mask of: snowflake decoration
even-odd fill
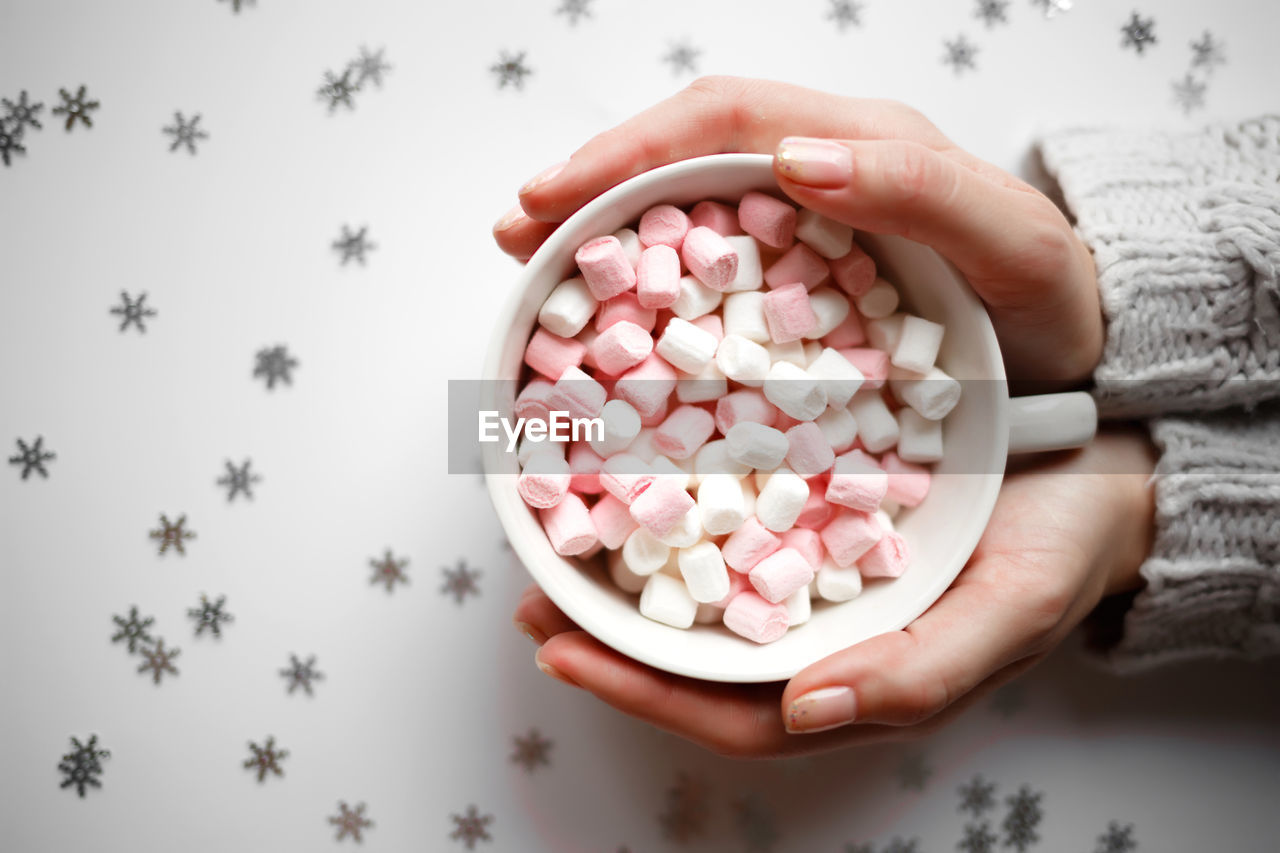
[[[119,629],[111,638],[111,642],[125,642],[129,653],[134,654],[140,645],[144,647],[154,641],[147,630],[154,622],[154,617],[139,618],[138,608],[132,605],[127,619],[118,615],[113,615],[112,619]]]
[[[1073,5],[1073,0],[1032,0],[1032,5],[1040,9],[1046,19],[1053,19],[1057,14],[1069,12]]]
[[[488,841],[492,840],[487,828],[494,819],[492,815],[480,815],[475,805],[468,805],[465,815],[451,814],[455,827],[449,837],[464,844],[467,850],[472,850],[478,841]]]
[[[1010,0],[977,0],[977,6],[975,10],[975,17],[979,19],[990,29],[998,24],[1008,23],[1006,12]]]
[[[571,26],[576,26],[582,18],[592,18],[590,7],[593,0],[561,0],[559,7],[555,10],[555,14],[565,16]]]
[[[233,13],[239,14],[243,6],[253,5],[257,0],[230,0],[232,5]],[[219,0],[219,2],[223,2],[223,0]]]
[[[367,236],[368,226],[362,226],[354,233],[349,226],[343,224],[341,236],[331,244],[333,249],[341,253],[341,265],[345,266],[350,260],[355,259],[364,267],[366,260],[366,252],[371,251],[377,248],[376,244],[369,241]]]
[[[328,822],[338,828],[336,839],[340,841],[349,836],[357,842],[362,842],[362,835],[363,831],[374,826],[374,822],[364,816],[366,804],[362,802],[357,804],[353,811],[345,801],[339,801],[340,814],[328,817]]]
[[[20,438],[16,439],[19,453],[9,458],[8,462],[13,465],[22,465],[21,479],[26,480],[33,470],[43,478],[48,478],[48,472],[44,463],[56,459],[56,454],[43,449],[43,436],[37,436],[33,444],[29,445]]]
[[[354,110],[355,106],[353,96],[359,89],[359,83],[352,79],[352,75],[356,72],[357,68],[349,65],[340,76],[331,71],[325,71],[322,84],[317,91],[317,96],[319,100],[327,102],[328,112],[332,115],[339,106],[346,106],[348,110]]]
[[[701,51],[686,41],[672,45],[666,54],[662,57],[662,61],[668,64],[671,68],[673,75],[678,75],[684,72],[691,73],[697,73],[697,61]]]
[[[900,765],[897,772],[900,787],[904,789],[923,791],[929,779],[933,773],[933,769],[925,760],[924,753],[913,753],[905,758]]]
[[[1026,706],[1026,692],[1024,686],[1016,682],[1005,685],[996,691],[989,706],[1006,719],[1013,717]]]
[[[1107,831],[1099,837],[1094,853],[1131,853],[1137,849],[1137,843],[1132,836],[1134,828],[1132,824],[1121,826],[1117,821],[1111,821],[1108,825]]]
[[[292,384],[291,371],[298,366],[298,361],[287,353],[286,347],[282,345],[260,349],[256,355],[256,363],[253,373],[253,377],[265,377],[267,390],[273,390],[278,379],[288,385]]]
[[[370,559],[369,562],[374,571],[370,581],[371,586],[383,582],[388,593],[393,592],[396,583],[408,584],[409,580],[404,571],[409,559],[395,560],[390,549],[386,549],[384,556],[381,560]]]
[[[131,325],[135,325],[140,333],[146,333],[145,318],[156,316],[158,311],[144,304],[148,294],[144,291],[136,298],[130,297],[128,293],[121,290],[121,305],[113,307],[109,310],[110,314],[122,317],[118,331],[122,333]]]
[[[775,825],[774,815],[760,799],[753,794],[733,801],[731,805],[734,821],[747,853],[768,853],[773,850],[778,841],[779,835]]]
[[[543,737],[537,728],[531,728],[525,737],[516,736],[513,738],[515,746],[514,752],[510,757],[511,761],[522,766],[526,772],[532,773],[541,765],[550,766],[549,755],[553,742]]]
[[[895,837],[883,848],[882,853],[919,853],[919,841],[917,838],[905,839]]]
[[[2,121],[8,125],[10,133],[16,138],[20,139],[24,132],[25,127],[29,126],[37,130],[42,129],[42,125],[37,116],[44,107],[43,103],[29,103],[27,90],[22,90],[16,103],[6,98],[0,98],[0,105],[6,110]]]
[[[162,132],[174,138],[168,151],[174,152],[181,146],[185,146],[191,156],[197,154],[196,142],[209,138],[209,134],[198,126],[202,116],[197,113],[190,120],[186,119],[180,111],[174,111],[174,126],[162,128]]]
[[[391,70],[392,66],[386,62],[383,56],[386,48],[381,48],[375,53],[368,50],[365,46],[361,46],[359,56],[350,64],[357,74],[355,84],[357,89],[362,88],[366,82],[372,82],[374,86],[381,89],[383,81],[383,75]]]
[[[300,686],[308,696],[313,696],[313,682],[324,681],[324,675],[315,669],[316,656],[310,655],[304,664],[296,655],[291,653],[289,667],[279,670],[279,674],[289,682],[287,691],[291,696]]]
[[[201,607],[187,609],[188,616],[196,622],[195,636],[201,636],[207,627],[216,638],[221,638],[221,624],[226,623],[234,622],[234,617],[228,613],[224,613],[222,609],[226,601],[226,596],[220,596],[215,603],[211,603],[205,594],[201,594]]]
[[[173,660],[180,656],[180,648],[165,649],[163,638],[156,640],[154,646],[143,647],[141,652],[144,662],[137,667],[138,673],[152,672],[153,684],[159,685],[165,671],[175,676],[180,673],[172,664]]]
[[[52,109],[53,115],[66,115],[65,128],[69,133],[78,119],[87,128],[92,128],[92,121],[91,112],[99,108],[101,104],[96,100],[86,100],[86,86],[81,85],[74,97],[65,89],[60,89],[59,93],[64,103]]]
[[[1001,825],[1005,835],[1004,846],[1014,847],[1021,853],[1041,839],[1035,829],[1043,817],[1043,812],[1040,804],[1043,794],[1039,792],[1032,792],[1029,786],[1023,785],[1016,794],[1005,798],[1009,809]]]
[[[944,64],[951,66],[954,73],[958,75],[967,70],[976,70],[975,58],[978,51],[978,47],[971,42],[962,34],[955,39],[944,41],[945,52],[942,60]]]
[[[26,154],[26,148],[21,142],[21,136],[20,129],[12,130],[8,128],[6,119],[0,119],[0,158],[6,167],[10,166],[13,155]]]
[[[1190,45],[1193,53],[1192,68],[1203,68],[1210,73],[1217,65],[1225,64],[1224,45],[1215,39],[1207,29],[1201,38]]]
[[[1195,110],[1204,108],[1205,104],[1206,83],[1198,79],[1189,72],[1183,78],[1173,81],[1172,86],[1174,102],[1188,115]]]
[[[708,793],[704,782],[682,773],[677,777],[676,784],[666,792],[666,807],[658,819],[664,837],[670,840],[683,843],[705,834],[708,817]]]
[[[70,739],[74,750],[63,756],[58,766],[59,771],[66,777],[60,784],[60,788],[76,787],[79,797],[84,798],[87,787],[102,788],[101,784],[97,777],[104,772],[100,761],[110,758],[110,751],[97,748],[97,734],[90,736],[88,743],[83,743],[73,735]]]
[[[250,472],[251,460],[246,458],[237,468],[230,460],[225,460],[226,473],[216,481],[216,484],[228,488],[227,502],[233,501],[237,494],[244,494],[246,498],[253,500],[252,486],[262,480],[260,475]]]
[[[986,781],[979,773],[968,782],[957,789],[961,799],[958,810],[963,813],[969,813],[976,818],[981,816],[995,805],[994,791],[996,787],[995,783]]]
[[[979,824],[966,824],[963,837],[956,845],[957,849],[966,853],[995,853],[998,842],[998,836],[992,832],[989,823],[984,821]]]
[[[263,746],[259,746],[252,742],[247,743],[253,755],[243,762],[243,768],[256,771],[258,783],[264,782],[268,773],[272,773],[277,776],[284,776],[283,770],[278,764],[290,755],[288,750],[276,749],[274,736],[268,736]]]
[[[533,73],[532,69],[525,65],[526,52],[512,53],[501,50],[499,60],[488,69],[496,76],[498,88],[503,89],[509,85],[518,90],[522,90],[525,78]]]
[[[459,559],[455,569],[441,568],[446,580],[440,590],[441,594],[453,596],[456,604],[461,605],[468,595],[480,596],[480,591],[477,581],[483,572],[468,567],[465,560]]]
[[[172,546],[179,555],[185,555],[184,540],[196,538],[196,532],[183,529],[187,519],[185,514],[180,515],[176,522],[170,522],[166,514],[160,513],[160,520],[161,527],[149,532],[149,537],[160,541],[159,555],[163,555]]]
[[[840,32],[845,32],[850,26],[861,27],[861,18],[862,4],[849,0],[829,0],[829,9],[826,17],[835,23]]]
[[[1154,31],[1154,18],[1142,19],[1136,11],[1131,14],[1130,20],[1120,29],[1123,35],[1122,47],[1132,47],[1139,55],[1143,55],[1147,47],[1155,45],[1157,41]]]

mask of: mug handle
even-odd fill
[[[1084,392],[1069,392],[1054,394],[1009,398],[1009,429],[1008,452],[1014,454],[1057,450],[1080,447],[1090,442],[1096,434],[1098,422],[1097,408],[1093,396]]]

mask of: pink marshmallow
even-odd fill
[[[728,606],[732,599],[744,591],[752,590],[748,575],[735,571],[731,570],[728,572],[730,583],[730,591],[724,598],[719,601],[712,603],[717,607],[722,609]]]
[[[643,246],[650,247],[661,245],[679,250],[690,227],[690,218],[681,209],[669,204],[662,204],[649,209],[641,217],[638,229],[639,238]]]
[[[739,528],[731,534],[722,546],[722,555],[730,568],[740,572],[749,572],[762,559],[781,547],[781,541],[777,535],[765,528],[755,516],[749,516]]]
[[[807,290],[811,290],[826,281],[830,274],[827,261],[803,243],[798,243],[787,251],[764,272],[764,281],[771,288],[795,282],[802,282]]]
[[[739,260],[736,252],[721,235],[706,227],[695,227],[688,232],[681,249],[681,257],[692,274],[703,284],[710,289],[723,292],[729,288],[737,274]]]
[[[793,244],[797,218],[797,210],[789,204],[769,195],[755,191],[745,193],[739,204],[738,211],[739,224],[744,231],[768,246],[777,249],[787,249]]]
[[[853,450],[837,458],[824,498],[830,503],[869,513],[877,510],[886,495],[889,485],[889,479],[873,457],[860,450]]]
[[[592,449],[590,445],[584,442],[576,442],[571,445],[568,455],[568,460],[571,476],[570,489],[579,494],[600,494],[603,490],[599,475],[604,459]]]
[[[815,573],[822,567],[825,551],[821,543],[820,534],[815,530],[806,528],[794,527],[781,534],[782,548],[787,549],[793,549],[802,555],[809,564]]]
[[[901,576],[907,568],[909,557],[906,541],[897,532],[888,532],[857,560],[857,567],[863,576],[869,578],[883,577],[894,578]]]
[[[722,318],[717,314],[705,314],[691,321],[691,324],[713,335],[719,341],[724,339],[724,328]]]
[[[599,477],[602,488],[611,495],[624,504],[630,505],[636,497],[650,486],[656,478],[649,465],[637,456],[627,453],[618,453],[606,459],[601,468]]]
[[[650,414],[641,416],[641,427],[651,427],[655,428],[661,425],[665,420],[668,414],[669,408],[669,400],[664,400],[659,407]]]
[[[597,332],[603,332],[613,324],[624,321],[628,321],[650,332],[655,328],[657,313],[656,309],[642,307],[635,293],[627,292],[601,303],[597,310],[595,328]]]
[[[876,279],[876,266],[874,260],[855,242],[850,252],[842,257],[829,261],[830,272],[837,284],[851,297],[859,297],[872,287]]]
[[[789,468],[801,477],[807,479],[828,471],[835,462],[835,454],[819,426],[811,421],[798,423],[785,431],[789,446],[786,459]]]
[[[578,367],[567,367],[557,380],[550,396],[552,411],[565,411],[573,418],[593,418],[599,416],[607,397],[606,389]]]
[[[604,547],[614,551],[621,548],[627,538],[639,525],[631,516],[628,506],[611,494],[604,494],[590,510],[590,515],[597,532],[599,540]]]
[[[817,326],[818,320],[811,306],[807,290],[802,283],[796,282],[778,287],[765,294],[763,298],[763,307],[770,337],[776,343],[785,343],[801,339]]]
[[[664,360],[655,354],[651,354],[643,362],[624,373],[616,382],[614,391],[617,396],[633,406],[642,418],[652,416],[663,408],[677,384],[677,372]]]
[[[813,579],[815,570],[805,556],[795,549],[785,546],[759,561],[751,570],[749,576],[752,585],[761,596],[772,603],[780,603],[799,588],[808,584]]]
[[[861,346],[866,343],[866,336],[859,313],[851,309],[845,319],[821,339],[824,346],[839,350]]]
[[[542,378],[535,378],[524,387],[517,396],[513,408],[513,412],[517,418],[548,420],[551,407],[551,403],[554,386]]]
[[[756,593],[749,591],[744,591],[735,597],[725,609],[723,619],[725,626],[735,633],[760,644],[773,642],[784,636],[789,627],[788,611],[784,605],[771,603]]]
[[[840,568],[850,567],[882,537],[883,531],[875,517],[867,513],[854,510],[843,510],[820,531],[822,542],[831,558]]]
[[[541,510],[538,516],[556,553],[565,556],[582,555],[598,543],[598,536],[589,512],[582,499],[575,494],[570,493],[554,507]]]
[[[738,215],[735,209],[729,206],[718,202],[706,200],[698,203],[691,210],[688,215],[691,227],[701,226],[710,228],[723,236],[733,236],[743,234],[738,222]]]
[[[884,386],[887,380],[890,367],[890,354],[878,349],[858,347],[838,350],[839,354],[860,371],[865,378],[860,390],[877,390]]]
[[[618,376],[644,361],[653,352],[654,342],[650,332],[626,319],[612,324],[595,338],[590,351],[599,371],[609,376]]]
[[[931,484],[930,470],[924,466],[903,461],[895,451],[886,451],[881,458],[880,463],[887,475],[887,497],[905,507],[914,507],[919,505],[928,494]]]
[[[524,361],[527,365],[551,381],[557,380],[567,367],[577,367],[581,364],[587,348],[577,340],[558,337],[539,327],[533,334],[525,350]]]
[[[733,426],[741,422],[752,422],[772,426],[780,412],[764,398],[762,391],[754,390],[737,390],[729,393],[719,399],[716,404],[715,419],[717,428],[722,435],[726,435]]]
[[[705,444],[715,430],[714,417],[703,408],[692,405],[680,405],[663,422],[654,435],[653,445],[669,458],[681,460],[690,458]]]
[[[580,246],[575,254],[575,260],[592,295],[597,301],[603,301],[628,291],[636,285],[636,274],[619,240],[611,235],[591,239]]]
[[[558,451],[538,451],[533,454],[526,463],[517,479],[517,491],[525,502],[530,506],[537,509],[547,509],[561,502],[569,492],[571,480],[570,470],[567,461],[560,456]]]
[[[667,480],[658,479],[635,497],[630,506],[630,512],[633,518],[655,536],[660,537],[667,535],[681,520],[696,503],[687,491]]]
[[[658,244],[645,249],[636,268],[637,280],[637,297],[641,307],[658,309],[670,307],[676,301],[680,294],[681,262],[675,249],[665,244]]]
[[[825,494],[826,486],[821,478],[816,478],[809,483],[810,487],[809,496],[796,521],[796,527],[815,530],[819,530],[828,522],[835,508],[825,500]]]

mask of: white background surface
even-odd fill
[[[57,455],[47,481],[0,469],[0,850],[303,850],[332,846],[336,801],[369,803],[364,850],[453,850],[451,816],[473,803],[492,816],[490,851],[667,850],[656,818],[679,771],[704,777],[711,793],[707,834],[689,850],[742,850],[729,801],[753,793],[773,811],[781,851],[841,851],[843,843],[918,836],[921,851],[953,850],[961,832],[954,787],[979,771],[1009,794],[1024,782],[1045,793],[1041,851],[1089,851],[1110,819],[1134,824],[1141,851],[1272,850],[1280,822],[1273,806],[1280,772],[1277,666],[1205,665],[1116,680],[1065,650],[1024,681],[1026,708],[1007,720],[984,702],[931,740],[800,761],[745,765],[721,760],[635,722],[539,674],[508,616],[527,576],[511,563],[477,477],[445,475],[443,404],[447,379],[476,376],[493,306],[516,272],[488,237],[521,182],[586,139],[688,82],[660,60],[675,39],[700,47],[699,70],[778,78],[845,93],[896,97],[916,105],[964,147],[1017,171],[1036,131],[1078,122],[1182,125],[1275,109],[1277,8],[1263,2],[1143,2],[1160,42],[1141,57],[1119,46],[1130,5],[1087,0],[1052,21],[1014,0],[1008,25],[985,31],[966,2],[866,2],[862,26],[839,33],[820,2],[594,2],[592,17],[571,28],[552,2],[262,1],[238,14],[215,0],[4,0],[0,7],[0,95],[44,101],[44,131],[27,133],[28,154],[0,173],[0,448],[39,434]],[[157,618],[156,632],[182,648],[181,675],[156,688],[109,635],[131,603]],[[382,88],[357,94],[357,110],[329,115],[314,95],[325,69],[340,70],[362,44],[383,48],[394,67]],[[1184,118],[1169,89],[1190,63],[1188,43],[1207,27],[1225,43],[1228,63],[1209,80],[1207,109]],[[112,753],[100,789],[82,800],[56,783],[69,736],[93,732]],[[236,619],[219,642],[193,636],[185,612],[203,592],[226,595]],[[250,376],[256,350],[282,343],[301,361],[292,386],[270,393]],[[147,535],[161,513],[185,513],[197,534],[185,557],[159,555]],[[91,129],[65,133],[49,109],[83,82],[102,105]],[[550,765],[529,776],[509,761],[513,737],[534,725],[555,742]],[[263,477],[252,502],[229,503],[215,482],[226,459],[248,458]],[[315,655],[326,677],[312,698],[286,694],[278,673],[292,652]],[[290,752],[284,776],[259,785],[239,764],[270,733]],[[482,570],[482,595],[460,606],[439,594],[443,568],[462,559]],[[369,560],[389,548],[409,561],[410,584],[390,595],[368,584]],[[199,114],[211,136],[192,158],[161,134],[175,110]],[[370,226],[369,265],[340,267],[330,245],[344,223]],[[525,51],[533,72],[522,91],[498,89],[488,69],[502,50]],[[978,70],[956,78],[941,62],[942,41],[961,31],[979,44]],[[159,310],[142,336],[107,314],[123,288]],[[898,784],[900,762],[920,752],[935,770],[921,793]]]

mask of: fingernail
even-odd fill
[[[856,703],[854,691],[845,686],[816,689],[804,694],[791,703],[785,723],[787,731],[793,733],[809,733],[823,731],[852,723],[855,719]]]
[[[552,179],[562,171],[569,161],[565,160],[548,167],[540,172],[522,186],[520,193],[523,194],[531,191]]]
[[[579,689],[581,686],[555,667],[545,662],[541,658],[539,649],[539,653],[535,655],[535,661],[538,667],[542,672],[571,686]]]
[[[521,206],[518,204],[511,208],[497,221],[493,227],[494,232],[501,232],[510,228],[526,216]]]
[[[790,180],[814,188],[837,188],[848,184],[852,171],[852,154],[845,145],[826,139],[802,137],[787,137],[782,140],[776,151],[776,160],[781,173]]]
[[[518,621],[514,621],[515,628],[522,633],[538,646],[541,646],[548,638],[543,634],[528,623]]]

